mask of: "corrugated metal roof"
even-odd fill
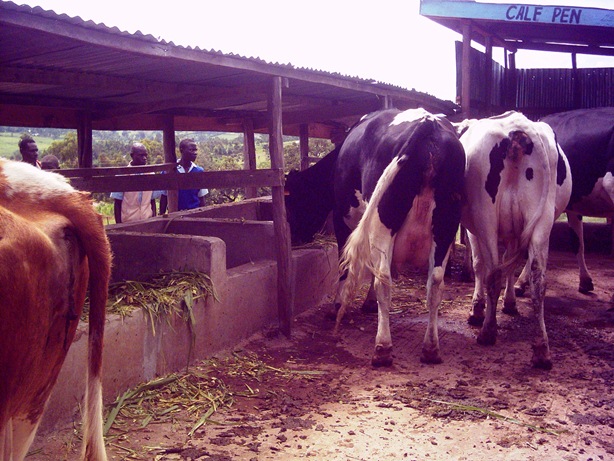
[[[350,125],[366,112],[378,109],[387,101],[402,109],[420,106],[434,112],[453,113],[459,108],[450,101],[443,101],[431,95],[372,80],[266,61],[257,58],[175,44],[140,32],[131,33],[83,19],[10,2],[0,2],[0,124],[21,126],[76,127],[84,113],[90,118],[94,129],[160,129],[163,120],[173,116],[177,130],[241,131],[245,119],[251,119],[257,131],[266,131],[268,94],[273,76],[284,77],[283,103],[284,133],[296,134],[300,125],[308,124],[313,135],[336,125]]]

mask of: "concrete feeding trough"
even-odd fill
[[[107,231],[114,254],[112,281],[146,280],[156,274],[173,270],[195,270],[207,274],[211,279],[218,299],[199,300],[194,308],[196,324],[196,342],[190,352],[192,337],[187,324],[181,318],[159,319],[153,329],[149,318],[136,311],[130,317],[108,316],[105,333],[104,374],[103,386],[105,403],[111,402],[122,392],[152,378],[186,368],[189,353],[192,360],[202,359],[230,347],[263,328],[277,322],[277,265],[275,257],[275,238],[271,213],[271,198],[260,198],[229,204],[176,213],[133,224],[128,223],[108,226]],[[296,314],[321,303],[333,291],[337,278],[337,248],[333,246],[292,250],[294,309]],[[82,323],[79,327],[41,424],[41,432],[49,431],[75,419],[85,388],[85,369],[87,353],[87,324]]]

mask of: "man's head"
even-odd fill
[[[20,152],[22,156],[22,160],[27,163],[37,166],[38,154],[38,148],[36,143],[32,137],[28,135],[24,135],[21,139],[18,144]]]
[[[139,143],[134,143],[131,148],[131,152],[130,153],[132,160],[131,164],[134,166],[141,166],[147,164],[148,157],[148,153],[146,148],[143,144]]]
[[[48,170],[59,169],[59,160],[55,155],[51,154],[44,156],[41,160],[41,168],[44,170]]]
[[[198,148],[194,140],[190,138],[188,138],[180,141],[179,147],[181,155],[181,163],[186,164],[190,162],[194,162],[196,160],[198,152]]]

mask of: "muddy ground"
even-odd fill
[[[283,460],[308,459],[332,461],[375,460],[583,460],[613,460],[614,454],[614,314],[610,300],[614,292],[614,266],[612,256],[592,253],[586,256],[597,287],[591,296],[577,293],[578,275],[574,257],[568,252],[551,252],[547,278],[546,320],[554,366],[550,372],[530,367],[531,345],[538,329],[528,299],[519,299],[520,317],[499,316],[499,337],[494,347],[480,347],[476,342],[477,329],[467,324],[473,284],[461,282],[456,267],[446,279],[446,292],[440,315],[439,332],[443,364],[423,365],[418,360],[426,324],[424,274],[405,273],[394,290],[395,310],[391,320],[394,349],[393,367],[373,369],[370,364],[376,329],[376,316],[354,310],[345,317],[340,339],[331,336],[332,323],[327,316],[330,305],[318,306],[296,318],[291,340],[277,334],[275,329],[261,333],[226,354],[191,368],[196,386],[224,386],[216,411],[196,430],[198,420],[205,421],[208,399],[195,392],[191,407],[176,405],[178,389],[157,388],[154,398],[143,398],[136,411],[121,411],[107,438],[110,460]],[[78,423],[73,427],[36,439],[29,461],[53,461],[78,459]]]

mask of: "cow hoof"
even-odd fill
[[[551,370],[553,365],[551,360],[547,359],[539,358],[539,359],[534,356],[532,359],[532,364],[534,368],[540,369],[548,371]]]
[[[490,330],[486,331],[482,330],[479,334],[477,338],[477,343],[481,345],[487,346],[491,346],[495,344],[496,342],[496,337],[497,335],[496,330]]]
[[[372,358],[372,366],[377,367],[387,367],[391,366],[393,362],[392,355],[392,346],[377,345],[375,348],[375,352]]]
[[[519,315],[519,312],[516,306],[516,302],[505,302],[502,311],[504,313],[511,316],[515,316]]]
[[[361,307],[361,311],[364,313],[377,313],[378,311],[378,304],[376,300],[371,300],[367,299],[363,304]]]
[[[583,294],[587,294],[593,291],[594,290],[594,286],[591,278],[585,278],[580,280],[579,288],[578,291]]]
[[[420,359],[421,363],[430,364],[439,364],[443,362],[440,356],[439,351],[440,350],[428,350],[424,348],[423,347],[422,352]]]
[[[473,314],[468,318],[468,323],[469,325],[478,327],[483,325],[484,320],[484,316],[480,316]]]
[[[553,365],[551,360],[548,346],[544,343],[540,343],[532,346],[533,350],[533,355],[531,361],[534,368],[546,370],[551,370]]]

